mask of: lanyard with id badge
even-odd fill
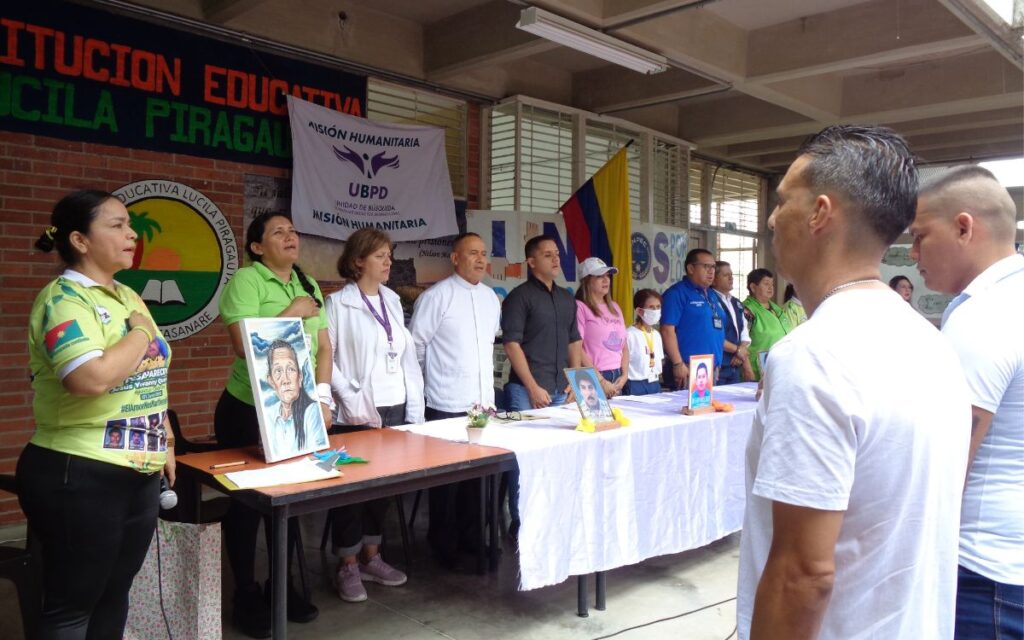
[[[387,337],[387,347],[385,352],[386,372],[389,374],[397,373],[399,368],[398,358],[398,354],[394,347],[392,326],[388,316],[386,305],[382,296],[379,297],[381,308],[381,314],[378,313],[364,293],[360,290],[360,294],[365,304],[375,319],[383,328]]]
[[[718,312],[717,306],[713,304],[710,298],[709,298],[707,290],[705,288],[703,295],[712,312],[712,325],[715,330],[722,330],[724,326],[723,321]]]

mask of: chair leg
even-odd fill
[[[408,522],[408,526],[410,537],[414,537],[414,525],[423,492],[422,488],[416,492],[412,509],[412,512]]]
[[[332,523],[332,519],[331,515],[332,511],[328,511],[326,515],[325,522],[320,544],[320,549],[321,551],[325,550],[330,536],[331,529]]]
[[[405,558],[406,568],[406,573],[409,574],[412,564],[412,559],[409,541],[409,532],[406,523],[404,504],[401,494],[394,497],[397,504],[397,508],[400,530],[403,552]]]
[[[289,528],[292,540],[292,548],[295,552],[301,585],[301,592],[305,601],[309,602],[311,598],[311,594],[307,576],[306,561],[304,551],[304,546],[302,541],[300,524],[297,517],[289,519]]]

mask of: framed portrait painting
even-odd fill
[[[600,375],[594,368],[575,368],[564,370],[566,376],[575,398],[578,407],[583,418],[589,418],[600,424],[614,421],[611,407],[600,383]]]
[[[689,368],[689,374],[688,395],[689,399],[688,406],[684,411],[687,415],[691,415],[715,411],[712,404],[714,373],[714,355],[695,355],[690,357]]]
[[[316,391],[315,376],[301,318],[253,318],[240,320],[246,359],[266,462],[274,462],[299,456],[327,448],[328,437]]]

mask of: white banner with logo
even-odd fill
[[[415,241],[458,233],[452,192],[445,151],[445,132],[442,128],[381,123],[347,115],[289,96],[288,103],[293,146],[292,211],[293,223],[299,232],[344,240],[359,228],[372,227],[388,233],[392,241]]]

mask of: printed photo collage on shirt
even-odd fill
[[[104,432],[103,449],[155,452],[163,452],[167,450],[167,433],[163,426],[164,422],[164,416],[162,412],[108,421]]]

